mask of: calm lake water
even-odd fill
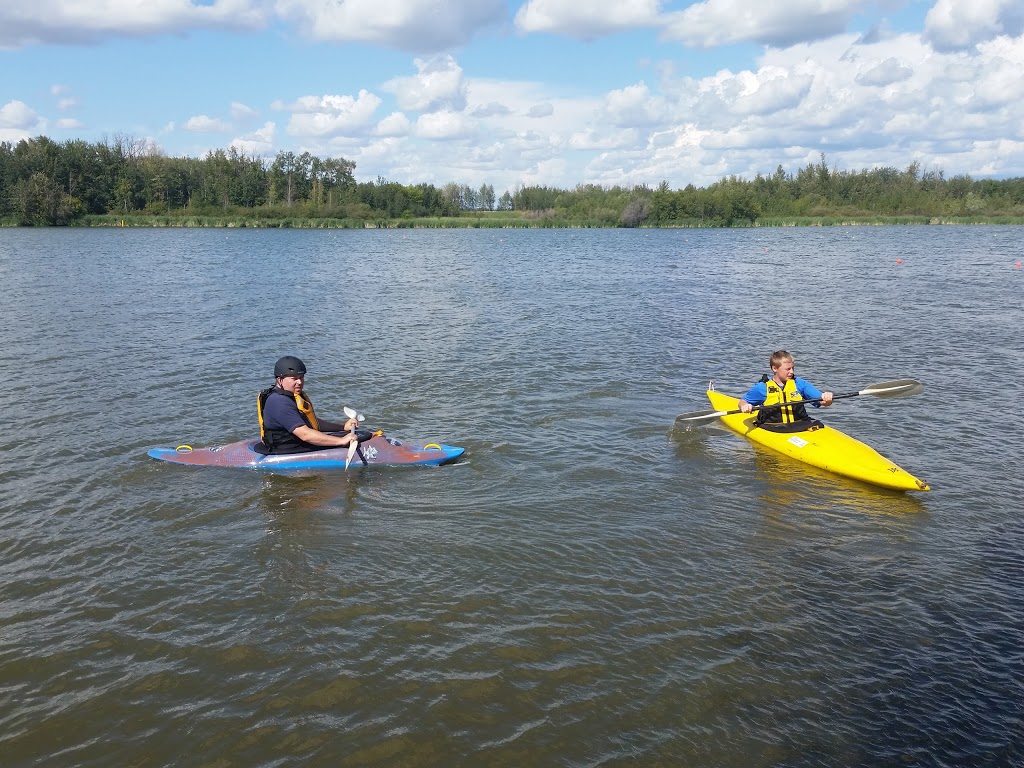
[[[0,230],[0,342],[9,395],[0,436],[0,751],[3,766],[920,766],[1010,766],[1024,762],[1024,441],[1016,412],[1024,369],[1024,228],[866,227],[723,231],[542,231]],[[706,385],[738,395],[767,370],[767,354],[780,346],[796,354],[798,375],[840,393],[889,379],[917,378],[927,386],[919,398],[842,400],[820,415],[932,484],[932,493],[886,492],[795,465],[727,433],[673,434],[676,414],[707,408]],[[393,437],[466,446],[465,458],[447,467],[355,470],[300,478],[165,464],[145,456],[150,446],[224,444],[256,433],[255,397],[283,353],[302,357],[319,414],[331,417],[350,404]]]

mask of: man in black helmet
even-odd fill
[[[357,437],[351,432],[359,427],[355,419],[348,419],[343,425],[318,419],[308,398],[303,391],[306,368],[301,360],[293,356],[286,356],[279,359],[274,367],[275,385],[259,393],[258,400],[258,412],[263,443],[262,450],[269,454],[284,454],[347,446]],[[338,436],[331,432],[345,432]]]

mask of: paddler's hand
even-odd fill
[[[344,425],[344,430],[348,432],[355,431],[359,426],[359,422],[355,419],[348,419]]]
[[[826,407],[832,404],[833,399],[834,395],[832,392],[823,392],[821,398],[821,405]]]
[[[739,410],[743,413],[748,413],[752,412],[753,408],[752,404],[744,400],[740,399],[739,402]]]

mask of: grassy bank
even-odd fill
[[[579,228],[612,227],[613,223],[594,221],[577,221],[550,215],[539,216],[516,212],[488,212],[467,214],[455,217],[395,218],[362,219],[321,217],[278,217],[244,216],[236,214],[222,216],[210,215],[86,215],[74,226],[95,227],[183,227],[335,229],[472,228]]]
[[[563,216],[551,211],[536,212],[495,211],[467,213],[457,217],[393,218],[364,219],[360,218],[251,216],[234,213],[227,215],[171,214],[87,215],[71,226],[92,227],[214,228],[350,229],[384,229],[529,228],[577,229],[582,228],[615,228],[618,223],[600,217],[580,219]],[[959,217],[938,217],[918,215],[876,216],[820,215],[799,217],[783,217],[763,216],[753,223],[747,222],[731,225],[735,228],[768,227],[884,226],[903,225],[1024,225],[1024,216],[978,215]],[[705,220],[693,219],[676,222],[667,228],[720,228],[718,224]],[[0,218],[0,227],[12,227],[18,225],[13,217]]]

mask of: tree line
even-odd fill
[[[942,171],[925,170],[915,161],[902,170],[888,167],[849,171],[828,166],[825,156],[791,174],[780,165],[774,173],[745,180],[732,175],[706,187],[671,188],[664,180],[657,187],[580,184],[570,190],[544,186],[521,186],[498,197],[489,183],[476,188],[452,182],[439,187],[427,183],[404,185],[378,177],[374,182],[356,182],[354,161],[281,151],[271,160],[233,148],[211,151],[204,158],[168,157],[146,140],[122,136],[100,142],[71,140],[59,143],[42,136],[13,143],[0,142],[0,220],[23,225],[69,225],[103,215],[164,216],[187,213],[211,216],[324,219],[370,222],[508,214],[539,225],[554,221],[573,226],[740,226],[827,217],[853,221],[866,218],[911,216],[945,218],[1024,217],[1024,178],[977,180],[962,174],[947,179]]]

